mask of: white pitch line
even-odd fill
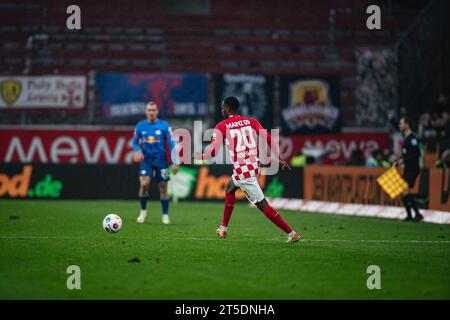
[[[318,242],[358,242],[379,243],[450,243],[450,240],[399,240],[379,239],[380,240],[375,239],[371,240],[372,239],[304,239],[305,241]]]
[[[349,243],[353,242],[370,243],[449,243],[450,245],[450,240],[412,240],[374,239],[313,239],[303,238],[300,242],[345,242]],[[236,243],[237,242],[249,242],[249,240],[232,239],[228,240],[221,240],[217,238],[196,238],[192,237],[176,238],[172,237],[168,238],[133,237],[120,237],[119,240],[151,240],[174,241],[192,240],[195,241],[227,241]],[[85,237],[79,236],[80,237],[74,236],[0,236],[0,240],[16,240],[23,239],[27,240],[52,239],[65,239],[69,240],[84,239],[90,239]],[[254,239],[250,241],[263,242],[282,242],[281,239]],[[92,239],[93,240],[99,240],[97,239]]]

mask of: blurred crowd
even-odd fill
[[[376,149],[370,152],[369,156],[365,156],[364,152],[359,149],[353,150],[350,158],[346,160],[336,163],[337,165],[348,166],[356,166],[375,167],[390,168],[392,163],[395,161],[398,156],[391,151],[387,149]],[[329,152],[324,151],[321,155],[317,157],[306,154],[302,151],[291,159],[291,166],[296,167],[303,167],[309,164],[320,164],[323,158],[327,156]]]
[[[355,149],[352,153],[351,159],[339,163],[339,165],[356,166],[375,167],[390,168],[392,163],[396,160],[397,156],[391,151],[387,149],[376,149],[371,152],[368,156],[365,156],[363,151],[359,149]]]
[[[435,106],[433,106],[430,112],[427,112],[421,115],[418,122],[418,134],[420,138],[450,138],[450,103],[449,92],[440,94],[437,102]]]

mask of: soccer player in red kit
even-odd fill
[[[287,234],[289,243],[297,242],[301,237],[298,233],[293,230],[282,218],[276,210],[269,205],[258,183],[257,179],[260,173],[260,161],[258,157],[259,151],[257,144],[257,134],[265,139],[282,166],[282,169],[290,168],[287,162],[283,160],[279,157],[278,148],[271,143],[271,137],[256,119],[241,116],[237,114],[239,107],[239,102],[237,98],[233,97],[228,97],[223,100],[221,108],[222,113],[225,119],[215,126],[214,132],[210,149],[205,153],[194,156],[198,159],[204,160],[215,156],[217,150],[225,138],[226,149],[233,163],[233,173],[231,178],[226,187],[225,204],[222,223],[216,232],[222,238],[226,238],[229,221],[236,201],[235,195],[235,191],[239,188],[243,191],[249,201],[255,205],[270,220]]]

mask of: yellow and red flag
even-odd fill
[[[385,192],[389,195],[392,200],[402,194],[408,187],[406,182],[400,175],[396,168],[392,167],[376,179],[378,183]]]

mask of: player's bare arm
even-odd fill
[[[278,145],[274,143],[273,143],[272,139],[270,135],[264,127],[262,127],[260,123],[256,121],[254,125],[255,125],[255,129],[260,136],[267,142],[267,144],[271,149],[271,155],[274,160],[279,162],[281,165],[282,171],[286,169],[290,170],[291,168],[290,164],[285,160],[281,158]]]
[[[209,148],[205,153],[201,153],[195,152],[192,155],[194,160],[206,160],[211,158],[214,157],[217,151],[221,145],[223,140],[222,134],[219,130],[215,128],[214,133],[211,144],[210,143]]]

